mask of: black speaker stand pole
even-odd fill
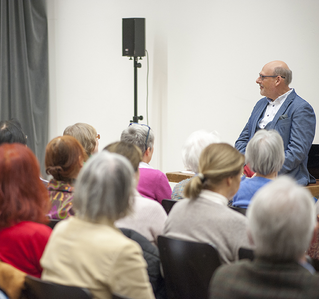
[[[138,57],[134,57],[134,113],[133,120],[131,120],[131,122],[138,123],[139,120],[143,120],[143,116],[138,116],[138,104],[137,87],[137,70],[139,67],[140,69],[142,65],[138,61]],[[132,57],[131,58],[132,60]]]

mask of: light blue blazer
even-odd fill
[[[278,111],[273,120],[266,127],[267,130],[277,130],[283,139],[285,152],[285,162],[279,174],[287,174],[296,179],[299,184],[304,185],[308,185],[310,180],[307,168],[308,154],[314,138],[316,125],[316,117],[313,109],[311,105],[296,94],[294,89],[288,96]],[[253,136],[258,129],[258,123],[262,116],[269,102],[266,97],[265,97],[260,100],[256,104],[247,123],[235,144],[235,146],[240,152],[244,154],[248,142]]]

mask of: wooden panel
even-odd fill
[[[166,175],[169,181],[169,182],[178,183],[183,180],[190,178],[194,176],[194,174],[183,173],[179,172],[167,172]],[[318,181],[317,179],[316,184],[311,184],[305,187],[311,192],[311,193],[313,196],[318,198],[319,196],[319,179]]]
[[[310,184],[307,186],[306,187],[312,194],[313,196],[318,198],[319,196],[319,180],[316,180],[316,184]]]
[[[194,176],[194,174],[183,173],[179,172],[170,172],[166,173],[166,175],[170,183],[171,182],[178,183],[183,180],[190,178]]]

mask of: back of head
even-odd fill
[[[278,132],[274,130],[266,131],[268,130],[259,130],[248,143],[245,154],[246,158],[246,162],[254,172],[261,174],[265,176],[275,172],[279,172],[285,160],[284,146],[282,138]]]
[[[96,146],[96,144],[97,132],[95,128],[88,124],[84,123],[76,123],[76,124],[69,126],[64,130],[63,135],[67,135],[72,136],[78,140],[85,150],[87,155],[87,158],[90,157],[94,150]]]
[[[20,143],[24,145],[28,144],[27,143],[27,138],[23,131],[22,130],[21,124],[16,120],[15,119],[11,119],[11,120],[4,121],[0,121],[0,144],[7,143]]]
[[[235,176],[241,173],[244,163],[244,156],[240,152],[230,145],[225,143],[215,143],[207,146],[202,152],[200,156],[199,163],[199,175],[192,178],[184,190],[184,195],[189,198],[193,199],[197,198],[202,189],[209,189],[214,188],[220,184],[225,178]]]
[[[252,199],[250,206],[248,208],[247,215],[249,223],[249,230],[256,246],[255,253],[256,256],[270,259],[274,261],[298,261],[302,256],[308,247],[315,227],[316,219],[315,206],[311,195],[308,190],[298,184],[289,177],[281,177],[266,185],[257,192]]]
[[[283,78],[286,85],[287,85],[288,87],[292,80],[292,71],[287,67],[289,66],[279,66],[274,69],[274,75],[279,76],[281,76]]]
[[[121,137],[121,141],[128,143],[134,144],[141,149],[142,153],[143,155],[147,149],[148,148],[152,149],[154,144],[154,136],[153,132],[149,126],[141,124],[136,123],[132,123],[122,132]]]
[[[110,152],[119,154],[127,158],[131,163],[135,172],[139,171],[138,170],[139,164],[142,160],[142,153],[140,149],[135,145],[133,144],[120,141],[121,142],[116,142],[108,145],[102,150],[106,150]]]
[[[182,159],[186,170],[192,171],[196,173],[198,172],[198,168],[199,158],[201,153],[204,148],[210,144],[220,142],[220,139],[217,133],[209,132],[201,130],[200,131],[196,131],[191,134],[187,139],[182,151]]]
[[[49,211],[50,204],[47,190],[40,179],[40,171],[38,162],[35,156],[29,148],[21,144],[16,143],[12,144],[4,144],[0,146],[0,219],[0,228],[7,227],[22,221],[31,221],[43,223],[47,220],[45,214]]]
[[[90,158],[83,168],[79,175],[75,185],[75,190],[73,202],[73,207],[76,212],[77,217],[87,221],[97,223],[112,222],[125,216],[130,209],[130,200],[133,199],[134,186],[133,179],[133,169],[129,161],[125,158],[117,154],[111,153],[107,151],[103,151]]]
[[[62,181],[71,181],[76,178],[81,168],[83,163],[87,158],[87,156],[82,146],[74,137],[65,135],[66,136],[60,136],[55,138],[49,142],[46,148],[45,161],[46,173],[53,176],[55,180]]]

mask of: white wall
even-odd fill
[[[266,1],[244,0],[164,0],[160,1],[148,0],[48,0],[50,77],[50,139],[61,134],[66,126],[79,122],[85,122],[94,126],[102,136],[100,150],[109,143],[118,140],[121,132],[128,124],[133,115],[133,62],[122,56],[122,17],[146,17],[146,47],[149,53],[149,123],[155,133],[155,153],[151,164],[165,172],[182,169],[181,148],[188,135],[198,129],[216,130],[220,133],[222,140],[234,144],[246,122],[256,101],[260,98],[259,89],[255,81],[263,65],[272,60],[278,59],[286,61],[293,72],[292,87],[319,112],[319,101],[316,101],[319,58],[319,0],[270,0]],[[142,68],[138,70],[139,82],[139,113],[146,117],[146,56],[142,63]],[[317,135],[314,142],[319,143]]]

